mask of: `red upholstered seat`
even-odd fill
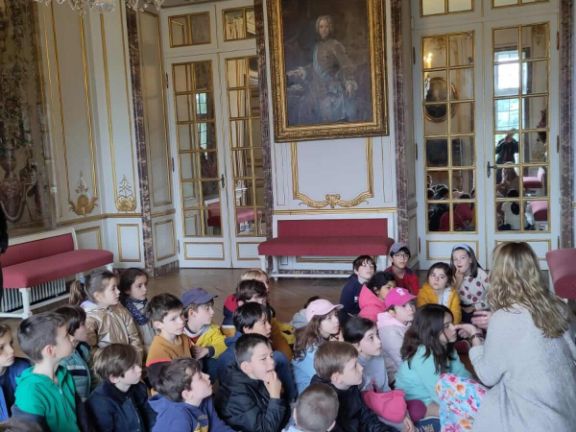
[[[4,254],[0,256],[0,262],[4,268],[23,262],[30,261],[74,250],[74,243],[72,234],[68,233],[52,237],[44,238],[33,241],[17,244],[11,244]]]
[[[548,265],[555,292],[560,297],[568,299],[576,299],[576,249],[570,248],[549,251],[546,255]]]
[[[325,219],[321,220],[284,220],[278,221],[278,236],[259,244],[258,249],[260,255],[277,256],[354,256],[363,254],[374,255],[387,255],[389,249],[394,241],[387,236],[387,227],[388,223],[386,219]]]
[[[332,237],[328,236],[321,239],[317,236],[311,236],[309,237],[298,237],[276,238],[267,241],[260,244],[258,250],[260,255],[277,256],[356,256],[364,254],[369,255],[386,255],[389,249],[393,243],[393,239],[383,239],[380,237],[353,236],[343,237]]]
[[[531,201],[530,204],[531,202],[532,211],[534,216],[534,220],[539,221],[547,221],[548,219],[548,202],[546,201]]]
[[[83,250],[75,250],[19,263],[3,268],[4,284],[4,288],[15,288],[30,287],[102,266],[113,262],[113,255],[110,251],[85,249]]]

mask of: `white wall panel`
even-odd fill
[[[155,260],[157,265],[162,264],[161,261],[176,257],[177,249],[175,235],[175,223],[173,218],[168,219],[153,221],[154,251]],[[168,260],[173,261],[174,259]]]

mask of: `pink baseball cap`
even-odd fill
[[[409,292],[409,291],[403,288],[394,288],[389,291],[384,300],[386,308],[388,309],[394,306],[402,306],[411,301],[417,298]]]
[[[315,316],[319,316],[326,315],[336,309],[342,309],[344,305],[336,304],[336,305],[325,299],[318,299],[311,302],[306,308],[305,313],[306,321],[309,322]]]

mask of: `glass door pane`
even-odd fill
[[[476,232],[476,170],[474,68],[474,32],[426,36],[422,40],[422,76],[424,125],[425,161],[427,228],[427,232]]]
[[[495,165],[494,187],[496,228],[500,232],[508,232],[549,231],[549,192],[547,174],[550,168],[548,139],[549,69],[550,58],[549,35],[549,24],[543,23],[494,29],[492,38],[493,80],[493,111],[494,115],[493,154]]]
[[[185,237],[221,237],[222,233],[220,181],[214,109],[214,96],[211,60],[173,65],[174,96],[180,179],[182,213],[184,217],[183,229]]]
[[[264,178],[262,148],[260,130],[260,113],[258,79],[257,57],[253,56],[226,59],[225,66],[227,99],[229,118],[229,146],[232,169],[232,176],[234,212],[234,223],[236,236],[265,236],[266,229],[264,217]]]

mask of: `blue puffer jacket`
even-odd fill
[[[219,418],[213,406],[212,398],[208,398],[204,399],[199,407],[194,406],[184,402],[175,402],[159,394],[150,399],[150,404],[157,414],[157,423],[151,432],[163,432],[167,431],[174,432],[206,431],[215,432],[235,432]]]

